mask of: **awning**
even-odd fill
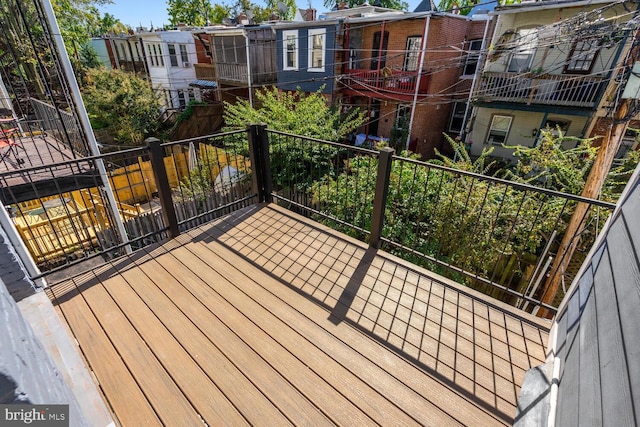
[[[200,80],[198,79],[189,84],[190,87],[194,87],[202,89],[216,89],[219,87],[218,86],[217,82],[213,81],[205,80]]]

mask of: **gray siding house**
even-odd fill
[[[340,63],[338,56],[340,52],[336,38],[338,25],[337,21],[314,21],[302,23],[283,23],[275,26],[276,38],[277,88],[284,90],[295,90],[299,88],[305,92],[315,92],[324,86],[322,93],[332,95],[335,84],[336,68]]]

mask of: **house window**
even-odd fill
[[[448,128],[449,132],[461,134],[462,133],[467,105],[467,102],[458,101],[454,101],[453,107],[450,119]]]
[[[311,29],[309,32],[309,62],[308,67],[309,71],[324,71],[325,61],[325,43],[326,29]]]
[[[486,143],[498,145],[503,144],[506,140],[512,121],[512,116],[494,115],[491,121],[491,123],[487,137]]]
[[[537,37],[538,29],[520,29],[514,41],[517,45],[514,50],[510,58],[508,69],[508,72],[513,72],[520,73],[529,71],[533,57],[534,57],[537,44]]]
[[[181,90],[178,90],[178,99],[179,107],[181,110],[185,109],[187,104],[186,101],[185,93]]]
[[[394,127],[398,129],[403,129],[404,127],[408,127],[410,116],[411,108],[409,104],[399,104],[397,107],[395,120]]]
[[[170,63],[172,67],[177,67],[178,65],[178,61],[177,59],[175,45],[173,44],[168,44],[168,51],[169,55]]]
[[[284,51],[284,59],[283,70],[298,70],[298,31],[283,31]]]
[[[564,73],[571,74],[589,74],[592,69],[600,48],[600,41],[592,38],[590,39],[576,40],[573,45],[565,65]]]
[[[380,31],[374,33],[372,47],[372,51],[371,70],[376,70],[384,68],[386,65],[386,61],[387,49],[388,45],[389,33],[385,31],[383,36]]]
[[[163,68],[165,65],[162,50],[162,48],[160,44],[158,44],[158,54],[160,62],[160,64]]]
[[[122,57],[122,60],[126,61],[127,59],[126,53],[125,49],[124,44],[120,44],[120,48]]]
[[[405,71],[414,71],[418,70],[420,50],[421,50],[422,38],[421,36],[411,36],[407,38],[404,62],[403,69]]]
[[[481,48],[482,48],[482,40],[471,40],[468,45],[467,50],[467,55],[462,75],[474,75],[476,72],[479,60]]]
[[[187,51],[186,45],[181,44],[180,46],[179,44],[180,53],[182,62],[184,67],[188,67],[190,66],[189,61],[189,57]]]
[[[151,65],[158,67],[158,47],[154,44],[150,46],[153,48],[153,53],[151,56]]]

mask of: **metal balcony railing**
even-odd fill
[[[600,98],[601,90],[606,84],[606,79],[599,77],[569,75],[502,73],[486,72],[481,75],[479,88],[475,94],[476,100],[486,102],[497,101],[527,104],[539,104],[578,107],[595,107]]]
[[[549,272],[549,266],[577,203],[589,204],[583,230],[575,236],[585,253],[615,205],[398,156],[389,147],[378,151],[274,131],[255,125],[248,129],[163,144],[148,140],[147,146],[57,164],[0,174],[4,204],[11,207],[14,223],[32,256],[43,270],[56,270],[98,255],[108,258],[122,254],[125,247],[139,248],[171,237],[230,212],[255,203],[275,203],[386,250],[409,261],[521,308],[552,307],[541,303],[541,283]],[[90,173],[99,158],[107,165],[110,185],[129,240],[125,243],[118,236],[99,175]],[[32,200],[20,201],[9,184],[15,175],[31,181],[38,192]],[[561,273],[569,284],[578,269]]]
[[[395,93],[414,94],[418,80],[418,71],[403,71],[386,68],[379,70],[353,69],[347,70],[344,84],[349,88],[357,90],[370,91],[374,90],[381,91],[386,91]],[[425,91],[427,87],[427,80],[426,76],[422,76],[419,85],[419,92],[421,93]]]

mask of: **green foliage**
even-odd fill
[[[214,18],[218,18],[220,13],[220,9],[214,10],[209,0],[167,0],[167,13],[169,17],[170,24],[174,26],[181,24],[192,26],[204,26],[211,23],[215,23]],[[224,9],[226,6],[220,6]],[[221,22],[222,18],[217,22]]]
[[[208,105],[204,102],[195,100],[191,100],[188,104],[184,111],[181,112],[178,116],[176,120],[177,123],[180,123],[189,120],[193,113],[193,106],[204,105]]]
[[[294,17],[297,10],[296,0],[266,0],[267,9],[278,14],[281,20],[293,20]],[[278,10],[278,3],[281,2],[287,7],[287,13],[281,14]]]
[[[561,234],[569,219],[573,203],[566,204],[566,198],[551,196],[481,179],[465,172],[481,173],[493,168],[494,164],[489,157],[491,150],[485,150],[477,160],[470,159],[463,143],[448,139],[456,154],[456,161],[442,156],[433,163],[444,165],[447,169],[428,167],[409,161],[395,160],[392,165],[383,236],[398,245],[388,248],[397,255],[472,286],[482,287],[472,280],[455,274],[432,261],[437,260],[493,280],[508,286],[517,287],[526,282],[525,273],[532,265],[554,230]],[[367,156],[359,156],[348,160],[341,173],[334,176],[327,175],[312,184],[311,192],[314,203],[324,214],[366,230],[370,229],[378,160]],[[562,151],[561,142],[564,137],[556,138],[549,132],[537,148],[524,148],[518,152],[518,165],[507,173],[513,180],[533,183],[553,189],[576,189],[588,170],[594,150],[588,147],[588,141],[583,141],[578,149]],[[361,232],[337,223],[330,225],[354,237],[363,238]],[[400,156],[408,157],[406,152]]]
[[[83,91],[83,97],[92,125],[96,129],[109,128],[117,143],[125,145],[140,145],[146,137],[154,134],[158,127],[157,117],[160,105],[158,98],[147,80],[143,79],[132,74],[118,70],[94,69],[87,72],[87,85]]]
[[[316,92],[307,94],[299,90],[295,92],[280,91],[275,88],[270,89],[266,88],[261,91],[257,91],[255,95],[257,108],[252,107],[248,101],[242,100],[235,104],[225,103],[225,122],[231,129],[244,129],[249,123],[265,123],[269,128],[298,135],[316,138],[331,141],[338,141],[344,138],[355,129],[364,123],[364,114],[356,109],[343,116],[337,111],[328,106],[325,98],[322,94],[321,89]]]
[[[386,8],[399,10],[408,11],[409,5],[406,1],[400,0],[381,0],[381,7]],[[354,8],[363,4],[365,0],[345,0],[346,5],[350,8]],[[330,9],[343,2],[340,0],[324,0],[324,6]]]
[[[535,147],[513,146],[514,155],[518,159],[515,169],[511,171],[507,171],[505,177],[518,182],[523,182],[545,188],[577,195],[581,194],[590,169],[596,155],[597,149],[592,146],[593,139],[583,139],[565,136],[558,128],[558,137],[549,129],[541,131],[540,141]],[[562,144],[566,141],[574,141],[578,143],[577,147],[572,149],[563,149]]]
[[[97,51],[93,47],[89,45],[83,45],[80,52],[80,62],[83,68],[86,69],[94,68],[98,68],[102,65],[99,58]]]
[[[476,4],[481,2],[477,0],[441,0],[438,6],[438,11],[449,12],[455,12],[458,8],[460,15],[467,15]],[[519,4],[521,0],[500,0],[499,3],[502,6],[514,4]]]
[[[210,17],[211,24],[221,24],[225,18],[229,17],[231,9],[229,6],[222,4],[216,3],[213,7],[212,13]]]
[[[269,8],[264,8],[254,3],[249,0],[236,0],[236,2],[232,4],[231,8],[231,17],[237,17],[243,12],[247,14],[252,16],[254,23],[258,23],[263,22],[268,20],[272,12]]]

